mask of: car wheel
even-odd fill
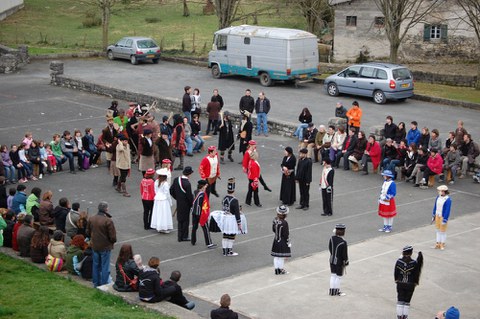
[[[386,102],[386,97],[383,91],[379,90],[375,90],[377,91],[374,91],[373,96],[374,102],[378,104],[385,104]]]
[[[157,59],[152,59],[152,61],[154,64],[158,64],[159,62],[159,58],[155,58]]]
[[[262,72],[259,77],[260,83],[261,85],[267,87],[272,85],[273,83],[273,82],[270,76],[267,72]]]
[[[136,65],[138,64],[138,62],[135,56],[133,54],[130,58],[130,60],[131,64]]]
[[[331,96],[338,96],[339,94],[337,85],[334,83],[329,83],[327,87],[327,93]]]
[[[213,77],[217,79],[221,78],[222,75],[219,67],[218,64],[216,64],[212,65],[212,67],[211,72]]]
[[[109,60],[115,60],[114,54],[113,54],[112,50],[110,50],[107,52],[107,56]]]

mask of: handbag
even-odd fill
[[[86,170],[90,168],[90,162],[89,164],[90,158],[86,156],[84,156],[83,159],[83,165],[82,165],[84,170]]]
[[[48,254],[46,258],[45,263],[47,267],[48,270],[52,272],[58,272],[62,270],[63,264],[63,259],[55,257],[51,256],[53,255]]]
[[[124,271],[122,265],[119,263],[118,265],[121,273],[124,279],[124,282],[129,284],[130,288],[134,291],[138,291],[138,277],[135,277],[132,279],[129,278]]]
[[[81,261],[76,264],[75,265],[74,267],[76,271],[81,272],[83,265],[84,261],[88,258],[87,257],[86,255]]]

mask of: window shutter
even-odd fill
[[[425,24],[424,27],[424,33],[423,35],[424,41],[430,41],[431,37],[430,33],[431,31],[431,25],[427,24]]]
[[[441,25],[441,38],[443,42],[447,42],[448,40],[448,25]]]

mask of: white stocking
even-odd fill
[[[404,308],[403,304],[397,304],[396,309],[396,313],[398,318],[399,317],[403,316],[403,306]]]
[[[385,227],[387,224],[388,226],[388,218],[383,218],[384,222]]]
[[[393,224],[393,217],[387,219],[387,224],[388,226],[392,226]]]
[[[222,248],[228,248],[228,239],[222,239]]]
[[[335,288],[340,289],[340,287],[341,277],[337,275],[336,274],[336,279]]]
[[[444,244],[446,241],[446,236],[447,238],[446,232],[440,232],[440,242]]]
[[[441,232],[437,230],[436,233],[436,242],[439,243],[440,243],[442,238],[440,237],[442,237]]]
[[[285,259],[281,257],[278,257],[278,267],[279,269],[283,269],[284,267],[284,261]]]
[[[279,269],[280,268],[279,265],[279,257],[274,257],[273,261],[274,263],[274,267],[275,269]]]
[[[330,287],[331,289],[335,288],[336,279],[336,275],[335,274],[331,274],[330,281]]]
[[[228,241],[228,247],[226,247],[232,249],[233,247],[234,240],[230,239]]]
[[[409,313],[409,305],[404,305],[403,310],[403,314],[404,318],[407,318]]]

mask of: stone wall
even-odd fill
[[[469,76],[449,74],[438,74],[426,72],[416,71],[412,72],[415,81],[438,84],[442,84],[447,85],[456,86],[475,87],[477,78],[477,76]],[[476,66],[471,65],[475,68]]]
[[[16,71],[16,70],[29,62],[28,47],[26,46],[21,46],[17,49],[13,49],[2,45],[0,45],[0,73],[10,73]]]

